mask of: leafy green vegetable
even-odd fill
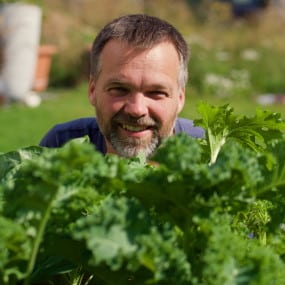
[[[232,138],[237,141],[257,151],[263,150],[265,148],[268,141],[276,138],[280,138],[280,136],[285,129],[285,123],[281,118],[280,114],[257,109],[255,117],[238,116],[233,114],[233,108],[228,105],[221,106],[221,107],[212,106],[206,103],[200,103],[198,107],[198,111],[203,118],[195,121],[195,123],[205,129],[210,148],[210,164],[214,163],[216,160],[220,150],[227,140]]]
[[[59,149],[48,149],[32,147],[0,155],[1,184],[0,189],[0,284],[86,284],[206,284],[217,285],[224,284],[243,285],[264,284],[285,285],[285,145],[284,122],[278,114],[260,111],[252,118],[235,116],[229,106],[216,107],[201,103],[199,109],[203,118],[196,122],[205,128],[206,139],[194,139],[182,134],[167,139],[159,148],[149,164],[142,156],[127,159],[112,155],[102,156],[85,139],[72,141]]]

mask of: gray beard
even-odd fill
[[[124,157],[128,157],[128,158],[137,156],[142,153],[148,158],[153,154],[155,150],[159,145],[161,143],[156,132],[155,132],[153,137],[152,138],[150,143],[146,145],[142,143],[140,139],[130,138],[125,139],[127,140],[122,140],[117,137],[115,132],[112,132],[110,136],[110,142],[112,146],[117,153],[119,155]]]

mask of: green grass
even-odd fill
[[[30,108],[26,106],[17,104],[11,105],[0,109],[0,123],[2,132],[0,142],[0,152],[4,152],[31,145],[37,145],[43,136],[54,124],[70,120],[74,118],[94,115],[93,109],[88,102],[86,85],[83,85],[78,88],[73,90],[50,90],[44,97],[42,104],[37,108]]]
[[[46,132],[55,124],[67,121],[72,119],[81,117],[94,116],[94,112],[93,108],[89,103],[87,95],[87,84],[85,83],[74,89],[58,90],[49,90],[45,96],[41,105],[36,108],[30,108],[26,106],[17,104],[4,107],[0,110],[1,137],[0,142],[0,153],[5,152],[32,145],[37,145]],[[210,94],[206,95],[200,94],[194,89],[189,88],[187,91],[186,102],[185,106],[181,114],[184,117],[194,119],[199,117],[196,107],[199,100],[204,100],[212,104],[219,105],[229,103],[234,108],[237,113],[250,115],[254,113],[257,105],[253,98],[244,96],[236,96],[228,98],[220,98]],[[267,108],[272,111],[280,112],[284,112],[284,105],[274,105]]]

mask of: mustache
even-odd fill
[[[118,113],[112,118],[112,122],[118,124],[125,124],[141,126],[156,127],[156,129],[159,125],[158,122],[154,119],[150,117],[135,117],[128,114],[122,113]]]

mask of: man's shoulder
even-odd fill
[[[57,124],[52,128],[55,130],[60,132],[71,131],[78,131],[82,130],[98,128],[98,125],[95,117],[86,117],[84,118],[80,118],[76,119],[66,122],[58,124]]]
[[[205,131],[203,128],[194,125],[193,120],[191,120],[184,118],[179,118],[176,120],[175,129],[175,133],[177,134],[182,132],[187,134],[192,137],[197,138],[204,138],[205,136]]]
[[[103,138],[98,126],[97,121],[95,117],[87,117],[85,118],[81,118],[70,121],[63,123],[57,124],[49,130],[43,138],[40,143],[41,146],[50,147],[60,147],[68,141],[77,138],[87,136],[89,137],[91,142],[100,148],[103,143]]]

